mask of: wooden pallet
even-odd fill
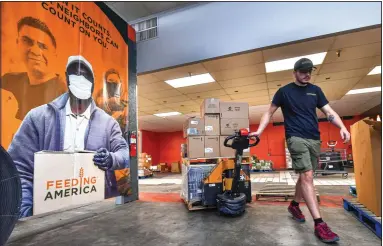
[[[350,212],[363,224],[372,231],[381,239],[382,237],[382,225],[381,227],[382,218],[377,216],[369,210],[363,205],[359,203],[356,199],[345,199],[344,197],[343,202],[344,208],[345,210]]]
[[[267,199],[267,200],[276,201],[282,201],[280,200],[288,201],[289,199],[293,199],[295,196],[295,186],[284,184],[266,184],[260,191],[256,193],[256,200]],[[318,203],[320,203],[320,197],[318,192],[315,187],[316,198],[317,196]]]
[[[139,176],[138,175],[139,179],[144,179],[148,178],[153,177],[153,174],[149,175],[143,176]]]
[[[187,201],[185,200],[187,199],[182,198],[182,199],[187,207],[189,211],[203,210],[217,208],[214,206],[208,206],[210,207],[206,206],[198,205],[194,205],[191,203]]]

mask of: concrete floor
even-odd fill
[[[286,205],[267,206],[254,203],[249,205],[245,215],[238,218],[219,217],[214,210],[188,212],[183,203],[133,202],[116,208],[111,200],[99,203],[38,218],[30,219],[19,223],[8,245],[154,245],[274,245],[291,245],[295,246],[324,245],[313,235],[313,222],[310,218],[306,223],[300,224],[291,219],[286,210]],[[381,241],[370,231],[352,216],[341,208],[322,208],[323,219],[339,234],[341,240],[338,245],[364,245],[368,246],[381,245]],[[303,213],[309,215],[307,208],[302,206]],[[40,234],[34,235],[35,232],[41,232]],[[60,224],[55,226],[54,221]],[[29,231],[29,235],[24,234]],[[75,221],[76,217],[79,221]]]

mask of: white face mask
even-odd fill
[[[84,100],[89,99],[91,96],[92,83],[83,76],[71,75],[69,75],[69,80],[70,84],[69,85],[69,89],[76,98]]]

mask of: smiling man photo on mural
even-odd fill
[[[121,129],[117,121],[96,105],[92,97],[95,80],[92,64],[80,55],[68,57],[66,69],[67,84],[69,91],[48,103],[33,109],[27,114],[15,136],[8,150],[18,170],[22,184],[22,194],[21,217],[31,216],[33,212],[33,188],[34,166],[34,153],[44,150],[74,152],[86,150],[96,152],[93,159],[94,164],[105,171],[105,199],[119,195],[116,178],[114,171],[129,168],[129,147],[122,134]]]
[[[18,102],[19,107],[16,116],[17,119],[22,120],[31,109],[49,102],[50,101],[67,91],[64,80],[54,71],[54,64],[57,57],[57,46],[56,39],[47,24],[36,18],[29,16],[20,19],[17,24],[17,38],[16,36],[17,51],[20,59],[25,66],[26,72],[17,72],[7,73],[2,76],[0,85],[2,89],[12,92]]]

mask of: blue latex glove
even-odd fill
[[[106,149],[104,148],[100,148],[94,156],[93,160],[95,165],[96,165],[102,170],[107,170],[111,168],[113,164],[113,161],[111,153]]]

